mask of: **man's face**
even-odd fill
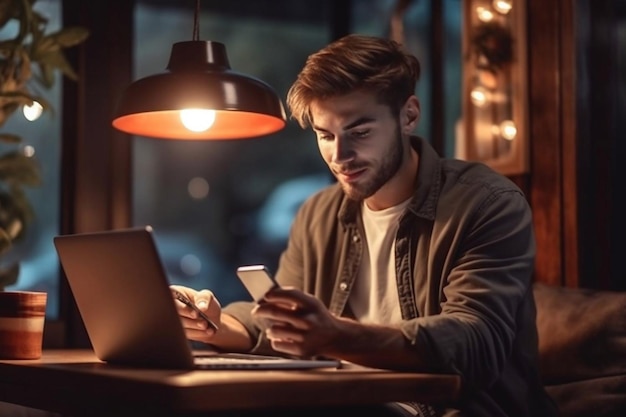
[[[374,95],[358,91],[343,96],[312,102],[311,109],[313,130],[316,134],[321,155],[349,198],[360,201],[372,196],[396,174],[403,161],[404,152],[402,139],[398,120],[391,112],[388,106],[378,103]]]

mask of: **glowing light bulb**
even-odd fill
[[[39,118],[41,115],[43,111],[43,107],[39,102],[35,101],[33,101],[31,105],[24,105],[23,108],[23,113],[25,118],[29,121],[33,121]]]
[[[510,0],[494,0],[492,4],[495,10],[502,14],[508,14],[512,8],[512,1]]]
[[[471,91],[470,95],[472,103],[478,107],[481,107],[485,105],[489,99],[489,94],[487,90],[485,88],[481,87],[476,87]]]
[[[479,19],[480,20],[484,22],[488,22],[492,20],[494,17],[494,15],[492,11],[484,7],[480,6],[476,8],[476,12]]]
[[[196,132],[202,132],[207,130],[214,124],[216,116],[215,110],[203,109],[183,109],[180,115],[181,121],[186,128],[191,131]]]
[[[500,134],[504,139],[508,140],[512,140],[516,137],[517,131],[517,130],[516,126],[514,122],[510,120],[508,120],[501,122],[499,128],[500,132]]]

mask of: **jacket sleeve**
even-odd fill
[[[429,277],[435,286],[440,285],[438,304],[439,311],[431,311],[421,317],[403,322],[402,331],[419,354],[432,355],[432,361],[440,369],[460,374],[467,384],[485,388],[507,372],[508,367],[521,368],[527,363],[536,345],[536,331],[531,282],[535,255],[535,246],[531,211],[523,194],[514,188],[504,188],[482,196],[473,201],[468,197],[469,210],[463,210],[461,217],[434,222],[433,236],[439,237],[430,242],[428,268],[438,272],[439,276]],[[443,226],[450,230],[436,230]]]

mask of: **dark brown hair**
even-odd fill
[[[325,99],[342,95],[361,89],[373,92],[381,103],[389,106],[393,112],[399,111],[409,97],[415,93],[416,84],[420,75],[420,65],[417,58],[403,49],[401,45],[393,40],[353,34],[344,37],[330,44],[316,53],[310,55],[287,95],[287,102],[292,116],[304,129],[311,124],[310,105],[314,100]]]

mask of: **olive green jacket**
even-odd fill
[[[400,222],[395,242],[397,284],[403,319],[401,330],[420,355],[429,355],[426,362],[433,364],[431,371],[457,373],[463,378],[463,395],[459,403],[446,405],[468,416],[548,416],[556,415],[538,377],[537,338],[532,282],[535,248],[531,210],[523,193],[509,180],[482,164],[440,158],[426,141],[415,137],[413,145],[420,155],[415,193]],[[350,316],[348,300],[366,245],[359,204],[346,198],[338,184],[334,184],[312,196],[300,208],[293,223],[287,247],[281,256],[276,276],[282,286],[294,286],[317,296],[334,314]],[[269,348],[263,333],[249,315],[251,303],[233,303],[224,310],[239,319],[258,342],[255,351],[264,352]]]

